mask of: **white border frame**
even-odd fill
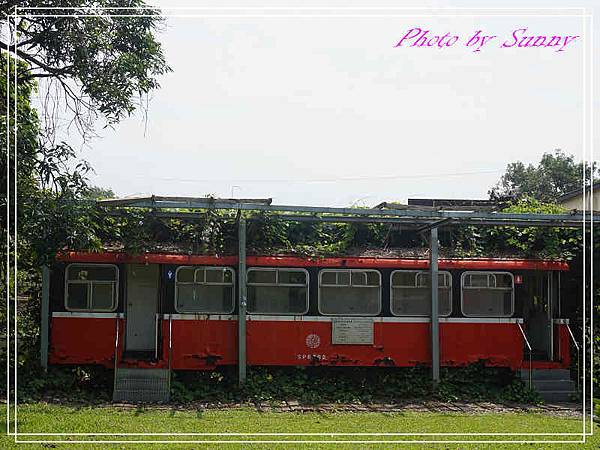
[[[515,314],[515,291],[514,278],[513,273],[501,271],[466,271],[461,274],[460,283],[461,307],[461,312],[464,317],[487,317],[510,318]],[[464,310],[464,279],[466,275],[471,275],[474,274],[484,274],[488,275],[492,274],[494,275],[498,274],[509,275],[511,279],[511,312],[507,315],[494,316],[473,314],[466,314]],[[471,287],[470,289],[486,289],[491,290],[506,291],[506,288],[491,287]]]
[[[389,281],[390,293],[389,300],[390,312],[393,316],[400,317],[430,317],[431,314],[427,315],[427,314],[418,315],[412,314],[398,314],[394,313],[393,304],[393,288],[417,289],[415,288],[422,288],[417,285],[417,275],[423,273],[429,273],[429,270],[415,269],[398,269],[392,271],[390,274]],[[395,273],[403,273],[407,272],[415,274],[415,282],[414,286],[394,286],[392,281]],[[449,292],[450,311],[446,314],[439,314],[439,317],[448,317],[452,315],[453,309],[453,277],[451,271],[443,270],[437,272],[440,274],[447,274],[449,277],[449,285],[447,288]],[[438,290],[445,288],[443,287],[438,287]],[[439,292],[438,297],[439,299]]]
[[[118,308],[119,302],[120,276],[118,266],[114,264],[100,263],[72,263],[65,266],[64,295],[64,306],[66,311],[71,312],[113,312]],[[115,290],[111,309],[89,308],[82,309],[76,308],[70,308],[68,305],[68,288],[69,284],[84,284],[88,285],[88,296],[92,296],[87,300],[90,305],[94,295],[90,293],[94,290],[89,285],[93,285],[94,283],[101,284],[115,284]],[[89,267],[111,267],[115,269],[116,273],[116,281],[102,281],[96,282],[92,280],[90,281],[73,281],[69,280],[69,269],[74,266]]]
[[[369,318],[378,316],[382,310],[382,276],[380,271],[375,269],[341,269],[338,268],[334,269],[321,269],[318,274],[318,311],[322,316],[341,317],[367,317]],[[358,314],[338,314],[324,313],[321,308],[322,297],[321,290],[322,287],[331,288],[346,288],[369,289],[378,288],[378,312],[371,314],[362,313]],[[368,285],[352,285],[352,272],[372,272],[377,273],[379,281],[378,286]],[[321,281],[323,273],[349,273],[349,285],[322,285]],[[337,274],[336,276],[336,282],[337,280]]]
[[[182,314],[207,315],[213,314],[222,315],[229,315],[234,313],[236,306],[236,271],[230,267],[224,266],[205,266],[207,265],[199,266],[187,265],[177,267],[174,278],[174,309],[177,313]],[[225,286],[231,286],[232,290],[232,306],[231,310],[225,311],[181,311],[178,307],[178,284],[193,285]],[[205,281],[200,283],[196,281],[196,272],[199,270],[203,270],[207,268],[229,270],[232,275],[232,283],[219,283],[207,282]],[[194,269],[194,282],[177,282],[177,276],[180,269]]]
[[[253,283],[247,282],[247,287],[299,287],[297,288],[306,287],[306,298],[305,303],[306,307],[303,312],[297,313],[288,313],[278,312],[274,313],[260,312],[251,312],[248,305],[247,308],[247,316],[264,315],[302,316],[306,315],[310,309],[310,273],[304,268],[272,267],[249,267],[246,272],[246,280],[248,280],[251,271],[276,271],[276,280],[275,284],[271,283]],[[306,277],[306,283],[302,285],[301,284],[279,283],[279,271],[297,272],[304,273]],[[247,294],[247,304],[248,302],[249,294]]]
[[[413,440],[398,441],[394,440],[366,441],[352,440],[296,441],[283,440],[255,441],[211,441],[142,440],[138,441],[120,440],[19,440],[17,436],[90,436],[107,435],[112,436],[175,435],[171,433],[18,433],[17,404],[16,397],[14,403],[14,429],[11,433],[11,411],[10,358],[7,358],[7,390],[6,417],[7,433],[14,436],[15,443],[105,443],[292,443],[428,443],[454,444],[535,443],[585,443],[587,436],[593,435],[593,408],[589,411],[590,432],[587,428],[586,403],[586,349],[583,353],[583,416],[581,433],[375,433],[372,435],[394,436],[580,436],[580,440]],[[507,14],[490,13],[444,14],[402,14],[345,16],[339,15],[330,17],[535,17],[573,17],[582,19],[583,35],[587,32],[589,21],[590,33],[593,37],[593,16],[585,7],[524,8],[422,7],[336,7],[332,8],[314,7],[299,7],[294,10],[367,10],[468,11],[509,11]],[[588,58],[593,62],[593,38],[588,46],[587,35],[583,45],[583,55],[582,90],[584,117],[582,121],[583,143],[583,161],[589,164],[586,159],[588,147],[590,160],[593,160],[593,126],[588,127],[588,119],[593,125],[593,64],[586,64]],[[14,136],[14,203],[15,221],[13,229],[14,239],[13,268],[15,281],[17,274],[17,180],[17,123],[15,119]],[[6,285],[7,289],[7,318],[10,318],[11,242],[10,213],[11,197],[7,195],[7,253],[6,257],[7,265]],[[170,10],[241,10],[245,8],[231,7],[169,7],[155,9],[163,11]],[[20,8],[14,7],[14,13],[6,15],[10,31],[15,31],[9,20],[33,14],[18,14]],[[584,285],[587,278],[585,236],[583,232],[583,275]],[[7,168],[10,168],[10,125],[7,119]],[[242,433],[179,433],[177,435],[246,435]],[[204,14],[163,14],[164,17],[208,17]],[[10,70],[7,63],[7,115],[10,111],[9,99]],[[311,433],[257,433],[256,435],[311,435]],[[11,342],[11,325],[8,319],[6,336],[7,350]],[[314,433],[321,436],[348,435],[359,435],[363,433]],[[593,283],[590,283],[590,293],[589,308],[593,311],[594,301]],[[13,286],[13,307],[17,312],[17,282]],[[58,10],[52,7],[28,7],[23,11],[48,10]],[[589,342],[589,349],[592,360],[589,370],[593,372],[593,335]],[[586,295],[584,287],[582,297],[584,323],[586,319]],[[290,7],[267,7],[250,9],[269,10],[290,10]],[[207,16],[214,17],[249,17],[246,15],[224,14]],[[13,394],[17,392],[17,368],[15,364]],[[18,354],[17,340],[15,336],[13,349],[15,361]],[[138,7],[122,7],[118,8],[101,8],[115,10],[142,9]],[[13,328],[17,329],[17,314],[13,314]],[[584,200],[584,216],[581,229],[585,232],[585,204]],[[560,11],[558,14],[545,14],[540,11]],[[17,100],[15,95],[14,102],[14,112],[16,120]],[[10,185],[10,176],[6,177],[7,194]],[[584,350],[587,342],[584,331],[582,335]],[[70,17],[76,14],[61,14],[54,17]],[[589,249],[593,267],[593,245]],[[589,70],[589,97],[588,99],[587,71]],[[585,172],[582,183],[585,193],[586,179]],[[590,225],[593,244],[593,221]],[[14,85],[17,89],[15,64]],[[63,7],[68,12],[77,8]],[[99,8],[84,8],[92,12]],[[523,11],[538,11],[535,15]],[[589,391],[593,398],[593,384]],[[279,17],[297,17],[297,14]],[[593,185],[589,193],[593,197]],[[593,315],[590,326],[593,331]],[[264,13],[254,17],[264,17]],[[516,14],[510,11],[522,11]],[[593,219],[593,212],[589,215]]]

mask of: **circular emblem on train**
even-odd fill
[[[308,334],[305,341],[308,348],[318,348],[320,345],[320,339],[319,335],[315,334]]]

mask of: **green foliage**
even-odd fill
[[[237,254],[238,239],[237,235],[238,231],[235,219],[227,212],[213,210],[201,211],[182,211],[186,213],[193,213],[193,217],[177,218],[158,217],[152,210],[128,208],[120,210],[117,216],[100,207],[88,206],[94,225],[88,229],[94,232],[98,242],[102,242],[106,247],[122,249],[135,254],[150,251],[169,251],[179,253],[210,254]],[[307,222],[293,222],[281,220],[268,213],[252,215],[252,220],[248,222],[247,233],[248,252],[256,254],[291,254],[314,256],[342,255],[354,248],[381,247],[390,236],[389,229],[379,224],[338,224]],[[81,241],[70,249],[75,250],[96,250],[95,243]]]
[[[212,372],[176,372],[172,386],[172,401],[176,403],[188,403],[194,401],[219,402],[271,402],[296,401],[302,404],[337,403],[356,404],[396,402],[417,399],[433,399],[445,401],[481,401],[538,403],[540,399],[536,392],[530,391],[514,373],[504,368],[485,367],[482,362],[464,367],[443,368],[441,375],[442,381],[436,388],[432,387],[429,368],[421,367],[402,368],[386,367],[365,368],[349,367],[249,367],[247,383],[242,389],[238,388],[235,367]]]
[[[9,151],[10,167],[3,167],[2,178],[2,186],[6,186],[7,170],[17,168],[17,216],[12,216],[15,209],[11,208],[11,223],[17,223],[18,229],[19,268],[23,271],[36,271],[40,265],[53,260],[58,249],[69,247],[99,248],[101,244],[98,237],[98,226],[97,213],[92,204],[77,202],[89,192],[85,178],[90,168],[85,162],[76,161],[76,152],[65,142],[46,147],[40,138],[40,127],[37,113],[30,103],[30,98],[36,88],[35,83],[31,80],[20,82],[16,100],[14,89],[9,90],[9,103],[17,102],[17,165],[13,153]],[[12,112],[8,118],[4,109],[3,122],[0,127],[0,145],[6,149],[8,136],[13,139],[15,125]],[[9,70],[14,67],[15,61],[3,54],[0,59],[0,95],[6,99],[6,65],[10,64]],[[13,180],[11,180],[9,198],[14,198],[15,193]],[[5,215],[5,202],[0,209]],[[23,67],[24,63],[18,63],[19,67]]]
[[[594,351],[594,357],[593,368],[592,381],[594,385],[595,393],[598,393],[600,390],[600,325],[596,325],[594,334],[592,338]],[[600,305],[596,305],[595,310],[595,315],[594,319],[596,324],[600,321]],[[598,397],[598,394],[595,395]]]
[[[600,277],[598,257],[600,253],[600,233],[594,231],[594,274],[590,270],[590,264],[584,265],[584,254],[590,259],[592,237],[589,230],[586,231],[586,245],[584,249],[583,240],[584,236],[581,229],[538,228],[523,228],[506,227],[481,230],[483,239],[476,249],[482,253],[492,251],[500,252],[507,249],[520,251],[525,256],[533,256],[565,259],[570,261],[570,276],[585,293],[585,304],[589,304],[589,291],[595,292],[594,307],[592,311],[586,308],[587,323],[583,323],[583,308],[579,301],[574,302],[574,310],[570,312],[571,326],[578,341],[585,327],[586,340],[594,342],[594,370],[592,377],[596,392],[600,391]],[[598,170],[595,163],[590,166],[575,162],[574,157],[557,150],[554,154],[544,154],[538,166],[526,166],[520,162],[509,164],[507,171],[500,181],[490,192],[490,197],[514,196],[518,200],[503,212],[523,213],[527,212],[549,214],[566,212],[561,207],[553,204],[562,194],[582,188],[584,169],[587,181],[597,178]],[[573,370],[579,362],[575,351],[572,347]],[[593,290],[588,283],[584,287],[582,275],[585,269],[587,283],[594,282]],[[595,330],[591,329],[590,316],[594,316]],[[465,230],[466,236],[464,243],[469,243],[469,231]],[[586,345],[587,359],[592,358]]]
[[[505,368],[486,367],[482,362],[459,368],[442,368],[441,373],[442,381],[438,387],[437,395],[441,400],[453,401],[466,399],[478,401],[496,401],[501,402],[510,401],[528,403],[540,403],[540,398],[537,392],[529,389],[516,374]]]
[[[128,208],[120,210],[117,217],[99,207],[89,211],[95,224],[87,228],[88,232],[96,232],[94,240],[91,234],[70,248],[81,250],[95,249],[102,243],[134,253],[149,251],[169,251],[179,253],[218,254],[237,254],[237,228],[234,218],[228,212],[211,210],[205,211],[187,211],[193,215],[176,219],[157,216],[152,210]],[[248,254],[292,254],[312,257],[341,256],[371,249],[377,250],[388,249],[425,248],[423,238],[414,231],[381,224],[347,223],[331,223],[282,220],[270,213],[263,212],[252,216],[247,229]],[[515,257],[572,259],[581,252],[582,239],[581,230],[549,227],[529,227],[462,226],[443,229],[440,238],[442,252],[455,257]],[[503,212],[522,213],[556,214],[565,212],[560,206],[525,197],[506,208]]]
[[[19,389],[19,401],[24,402],[38,401],[42,399],[62,400],[72,402],[96,403],[109,401],[113,382],[113,372],[102,367],[94,366],[75,366],[71,367],[49,367],[47,374],[38,368],[28,373],[26,377],[20,378]]]
[[[384,367],[249,367],[247,382],[243,389],[237,386],[237,367],[226,367],[213,371],[174,371],[171,386],[171,402],[184,405],[192,402],[221,403],[275,403],[295,401],[301,404],[311,405],[327,403],[348,404],[395,403],[409,400],[478,401],[540,403],[538,394],[529,390],[516,374],[505,368],[485,367],[482,361],[465,367],[442,368],[440,384],[433,389],[428,368],[419,366],[406,368]],[[112,371],[99,367],[50,367],[48,374],[38,369],[26,376],[19,388],[20,401],[35,401],[52,398],[62,401],[107,401],[112,391]]]
[[[70,109],[77,116],[83,108],[95,116],[99,111],[110,124],[116,123],[142,105],[141,96],[159,87],[157,77],[169,71],[160,44],[154,37],[162,21],[158,10],[149,8],[143,0],[65,0],[51,4],[58,10],[37,10],[35,19],[23,14],[15,20],[18,32],[17,55],[29,65],[20,71],[19,76],[24,81],[41,77],[49,78],[63,90],[65,98],[70,105],[79,107]],[[39,0],[19,0],[19,8],[49,6],[47,2]],[[58,13],[64,13],[64,7],[74,8],[69,11],[71,17],[54,17]],[[123,6],[133,8],[114,10],[109,9]],[[2,46],[12,52],[14,48]],[[8,5],[3,5],[2,10],[7,9]]]
[[[97,186],[87,186],[83,194],[83,198],[93,200],[98,200],[111,199],[116,197],[115,193],[110,189],[104,188]]]
[[[581,248],[581,230],[572,229],[545,227],[487,227],[480,230],[481,236],[480,240],[482,248],[487,252],[514,253],[522,255],[526,257],[572,259]],[[565,214],[564,208],[554,204],[542,202],[530,197],[524,197],[502,210],[502,212],[521,214],[525,213],[546,214]]]
[[[110,10],[94,11],[96,17],[85,17],[87,7],[146,6],[142,1],[112,1],[66,0],[53,5],[57,7],[77,7],[78,17],[51,17],[57,11],[37,10],[35,19],[24,14],[15,19],[17,42],[1,44],[9,51],[0,55],[0,97],[8,101],[0,103],[0,147],[6,149],[10,139],[9,165],[2,165],[0,186],[10,188],[0,199],[0,213],[3,224],[9,222],[18,235],[18,242],[2,243],[3,254],[9,253],[12,261],[14,248],[18,249],[18,275],[10,284],[17,283],[19,295],[27,298],[19,313],[19,364],[25,374],[35,370],[37,364],[39,319],[40,279],[39,266],[53,262],[58,251],[65,248],[95,250],[102,248],[106,235],[103,230],[108,229],[115,220],[101,215],[93,203],[82,200],[102,197],[112,192],[88,186],[86,177],[91,167],[85,162],[78,159],[75,150],[66,142],[56,142],[53,118],[56,104],[46,104],[49,98],[62,98],[65,104],[63,109],[73,116],[60,118],[74,124],[85,139],[99,113],[111,126],[142,105],[143,97],[158,86],[157,77],[169,71],[160,47],[153,34],[161,22],[157,10],[143,10],[147,17],[137,17],[135,9],[120,12],[130,17],[110,17]],[[44,78],[44,85],[59,89],[51,95],[41,95],[40,116],[30,101],[38,89],[36,79]],[[6,296],[2,286],[0,302],[0,322],[13,319],[5,316]],[[19,7],[48,6],[47,1],[18,1]],[[16,199],[16,210],[12,203],[9,218],[5,216],[7,198]],[[0,276],[6,280],[7,270],[4,257],[0,265]],[[11,77],[16,73],[17,89],[6,80],[7,72]],[[15,2],[0,2],[0,9],[7,11]],[[3,350],[0,354],[0,364],[5,365],[6,354]],[[6,180],[16,168],[16,179]],[[7,111],[8,106],[16,105],[16,110]],[[16,155],[12,150],[16,140]]]
[[[489,192],[491,198],[514,197],[518,199],[527,196],[534,198],[542,202],[554,202],[562,195],[582,187],[584,168],[584,163],[576,163],[573,155],[569,155],[558,149],[553,153],[545,153],[537,166],[532,164],[526,165],[519,161],[509,164],[505,173],[497,185],[492,188]],[[595,164],[591,167],[585,167],[586,173],[586,180],[590,180],[597,172]]]

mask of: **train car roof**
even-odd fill
[[[247,254],[247,265],[267,267],[314,267],[424,269],[429,268],[429,261],[426,249],[403,249],[402,253],[398,249],[377,251],[373,249],[365,249],[359,254],[348,254],[332,256],[315,256],[280,254]],[[105,263],[141,263],[187,265],[220,265],[227,266],[238,265],[238,255],[224,255],[171,252],[149,252],[134,254],[123,251],[109,250],[94,252],[64,250],[57,255],[57,261],[66,262]],[[495,255],[491,257],[458,257],[442,252],[439,261],[439,269],[504,270],[548,270],[569,271],[569,264],[565,261],[556,259],[530,258],[502,255]]]

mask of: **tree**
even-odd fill
[[[3,123],[0,132],[0,143],[3,151],[17,128],[17,165],[11,150],[9,167],[1,166],[3,180],[17,167],[17,217],[10,217],[19,225],[20,258],[42,262],[60,247],[73,242],[74,235],[80,245],[97,243],[84,227],[73,234],[71,227],[88,222],[73,205],[77,199],[104,197],[113,193],[87,186],[86,175],[91,169],[85,161],[78,161],[76,153],[69,143],[55,141],[55,126],[58,120],[74,122],[84,139],[90,137],[97,119],[101,117],[111,126],[134,111],[150,91],[159,87],[158,77],[169,71],[160,45],[154,36],[162,20],[157,10],[150,8],[141,0],[62,0],[51,2],[40,0],[0,1],[0,9],[11,14],[17,6],[19,14],[9,18],[12,33],[3,33],[11,42],[0,42],[8,51],[2,55],[1,91],[3,99],[10,97],[10,101],[1,108]],[[42,84],[46,92],[37,111],[29,101]],[[62,100],[67,108],[66,117],[56,117],[54,106]],[[6,92],[7,63],[11,80],[16,73],[17,92],[10,82]],[[14,122],[13,103],[16,98],[18,128]],[[12,200],[14,180],[10,180],[11,192],[6,193]],[[33,7],[45,7],[49,9],[27,10]],[[69,11],[69,17],[60,16]],[[2,189],[8,184],[2,180]],[[27,249],[32,251],[26,259]]]
[[[519,161],[509,164],[505,173],[500,180],[489,192],[490,198],[495,199],[505,197],[512,197],[519,199],[526,197],[531,197],[542,202],[554,202],[562,195],[582,187],[584,168],[584,163],[575,161],[574,156],[566,154],[558,149],[553,153],[545,153],[537,166],[532,164],[526,165]],[[586,173],[586,180],[590,180],[591,176],[597,173],[595,165],[585,167]]]
[[[96,186],[89,186],[86,191],[84,195],[85,198],[93,200],[98,200],[111,199],[116,197],[114,192],[110,189],[100,187]]]
[[[17,228],[19,241],[1,242],[3,254],[9,253],[11,262],[16,248],[18,260],[17,284],[19,294],[30,297],[26,310],[19,312],[19,341],[22,346],[18,364],[35,364],[37,329],[39,323],[40,265],[51,262],[59,249],[64,247],[94,249],[101,245],[99,234],[105,227],[104,220],[92,203],[80,200],[109,196],[113,192],[88,186],[86,175],[91,168],[85,161],[80,161],[69,142],[56,142],[57,123],[65,121],[76,126],[84,140],[92,137],[97,120],[101,118],[111,127],[133,112],[136,107],[144,107],[148,93],[159,87],[158,77],[169,71],[160,45],[154,35],[162,20],[157,11],[147,8],[142,0],[112,0],[0,1],[0,10],[10,14],[12,7],[52,6],[62,10],[19,10],[20,16],[9,17],[10,31],[3,25],[0,43],[5,50],[0,57],[0,147],[3,153],[10,146],[8,157],[2,156],[0,166],[0,214],[2,226],[6,223],[6,200],[11,200],[9,223],[12,231]],[[122,17],[109,17],[112,11],[89,8],[122,6],[141,8],[136,10],[117,10]],[[13,320],[4,316],[6,295],[0,291],[0,321]],[[32,97],[40,89],[44,100],[37,110],[32,103]],[[51,17],[71,6],[76,17]],[[4,257],[0,263],[0,275],[6,280],[7,269]],[[66,106],[66,114],[59,117],[54,113],[59,105]],[[16,90],[13,82],[12,75],[16,73]],[[12,151],[16,136],[16,154]],[[141,12],[148,17],[137,17]],[[7,356],[0,354],[0,360]]]
[[[8,19],[15,31],[16,41],[0,43],[3,47],[26,64],[19,67],[17,75],[19,82],[44,79],[47,95],[43,95],[47,107],[51,107],[58,101],[62,101],[71,114],[71,120],[84,137],[89,137],[100,114],[111,126],[133,112],[138,107],[144,107],[147,93],[159,87],[158,77],[170,71],[162,52],[161,46],[154,36],[162,20],[157,9],[150,8],[141,0],[63,0],[50,2],[53,9],[26,9],[33,7],[49,7],[49,2],[42,0],[0,1],[0,10],[11,12],[12,6],[19,7],[19,16]],[[45,110],[44,119],[52,121],[51,129],[55,123],[53,114]],[[55,17],[68,12],[71,17]]]
[[[485,250],[508,248],[524,251],[533,250],[545,257],[556,257],[569,260],[571,271],[564,277],[565,285],[570,280],[571,286],[579,290],[571,297],[579,299],[584,292],[586,297],[584,304],[576,302],[571,305],[572,326],[578,339],[584,328],[589,339],[593,339],[595,368],[591,378],[597,391],[600,387],[600,309],[598,302],[600,291],[600,263],[598,256],[600,252],[600,233],[595,229],[593,241],[590,235],[590,230],[550,228],[546,229],[503,227],[505,228],[492,228],[485,233]],[[564,212],[556,203],[561,195],[582,188],[584,169],[588,183],[596,177],[597,171],[595,163],[591,166],[581,162],[577,163],[572,155],[568,155],[557,149],[554,154],[547,153],[543,155],[538,165],[526,165],[519,161],[508,165],[507,170],[499,182],[489,192],[491,199],[512,195],[516,201],[502,212],[523,213],[541,213],[548,214]],[[590,257],[591,243],[594,242],[593,263],[594,272],[591,271],[591,264],[584,264],[584,253]],[[590,286],[592,282],[595,295],[595,304],[592,311],[588,309]],[[595,323],[593,333],[589,317],[593,315]],[[585,286],[583,282],[583,270],[587,271]],[[584,308],[586,312],[587,322],[583,322]],[[583,238],[584,232],[587,236],[585,248]],[[587,345],[583,351],[589,351]],[[588,352],[588,361],[592,357]]]

